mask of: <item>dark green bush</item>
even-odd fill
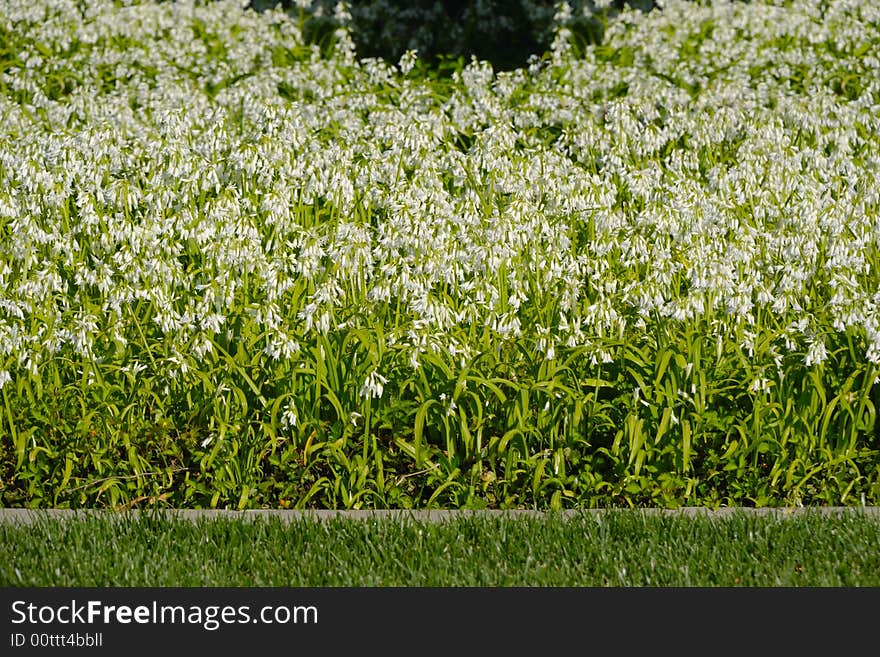
[[[509,70],[526,65],[531,55],[540,56],[550,48],[554,32],[555,0],[520,0],[514,3],[495,0],[466,1],[462,0],[353,0],[349,5],[352,35],[359,57],[379,57],[395,63],[406,50],[416,50],[420,58],[430,62],[446,57],[469,59],[472,55],[492,63],[495,70]],[[589,0],[571,0],[573,17],[568,26],[579,40],[589,43],[598,43],[602,40],[603,18],[627,4],[622,0],[615,0],[608,9],[597,10]],[[336,0],[313,0],[309,13],[318,16],[309,21],[307,35],[311,41],[320,43],[329,39],[337,25],[333,17]],[[297,11],[294,0],[251,0],[251,6],[258,11],[279,5],[290,11]],[[640,0],[627,3],[648,10],[652,5],[651,0]]]

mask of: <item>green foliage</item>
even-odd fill
[[[362,66],[346,57],[344,35],[308,19],[251,25],[273,40],[262,49],[240,39],[243,27],[219,14],[194,13],[178,26],[194,50],[145,53],[134,33],[55,39],[0,20],[0,93],[10,126],[2,150],[25,171],[2,165],[0,267],[5,285],[0,313],[0,504],[13,507],[376,508],[539,508],[831,505],[880,504],[880,370],[869,358],[880,265],[876,234],[877,198],[870,182],[880,144],[870,121],[872,83],[863,44],[771,35],[763,45],[792,59],[802,49],[823,66],[775,65],[771,56],[740,67],[735,78],[769,90],[748,100],[772,125],[751,125],[729,94],[713,107],[711,95],[732,66],[695,66],[725,27],[714,17],[682,24],[663,22],[669,62],[630,39],[634,15],[615,23],[611,12],[568,25],[574,35],[530,68],[501,73],[461,55]],[[106,138],[107,118],[86,102],[92,95],[121,100],[124,144],[83,173],[65,163]],[[801,104],[814,92],[848,121],[808,124]],[[181,98],[204,111],[188,126],[163,104]],[[307,167],[328,152],[342,163],[323,180]],[[164,168],[167,154],[197,163],[185,176]],[[812,172],[810,158],[835,154],[837,170]],[[101,317],[80,345],[73,327]],[[45,146],[17,126],[42,127]],[[414,208],[426,216],[388,228]],[[431,325],[428,310],[455,318]],[[446,271],[464,263],[471,268],[457,278]],[[138,174],[154,158],[161,170]]]

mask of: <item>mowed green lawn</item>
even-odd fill
[[[811,512],[758,514],[739,510],[729,514],[653,514],[641,511],[609,510],[566,515],[452,514],[439,522],[411,516],[356,518],[340,516],[330,518],[300,517],[287,521],[274,517],[243,521],[226,517],[196,520],[157,514],[87,516],[74,521],[42,516],[32,523],[4,522],[0,524],[0,584],[6,587],[128,586],[193,587],[222,586],[396,586],[759,587],[880,587],[880,516],[856,512],[834,515]]]
[[[173,508],[513,509],[517,508],[880,506],[880,112],[880,5],[876,2],[670,0],[653,10],[581,12],[580,20],[605,22],[602,43],[580,43],[561,9],[551,49],[518,70],[504,71],[476,58],[438,69],[411,50],[396,62],[360,57],[346,28],[321,45],[311,42],[308,13],[253,12],[236,0],[205,2],[18,0],[0,7],[0,507],[112,508],[154,498]]]

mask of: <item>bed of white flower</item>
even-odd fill
[[[561,5],[553,48],[521,68],[500,73],[476,59],[439,74],[410,52],[397,63],[358,57],[349,32],[340,27],[329,50],[303,41],[303,14],[252,11],[235,2],[5,0],[0,15],[0,506],[167,505],[182,507],[453,508],[880,504],[880,3],[868,1],[664,2],[652,12],[595,10],[606,22],[603,43],[576,47],[565,26],[571,12]]]

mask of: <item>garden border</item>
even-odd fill
[[[220,519],[243,520],[247,521],[277,519],[287,523],[307,519],[329,520],[334,519],[376,520],[389,519],[437,522],[469,516],[510,517],[558,517],[569,518],[613,512],[631,512],[652,515],[683,516],[693,517],[703,514],[717,519],[738,514],[752,514],[758,516],[776,515],[786,517],[815,513],[826,516],[863,515],[880,520],[880,506],[859,507],[724,507],[713,509],[706,507],[684,507],[673,509],[647,507],[621,508],[571,509],[557,511],[542,511],[526,509],[506,510],[416,510],[396,509],[362,510],[327,509],[301,510],[269,509],[232,510],[222,509],[54,509],[0,508],[0,523],[18,522],[27,524],[44,519],[72,520],[106,516],[135,517],[146,515],[153,517],[157,512],[160,516],[194,521]]]

